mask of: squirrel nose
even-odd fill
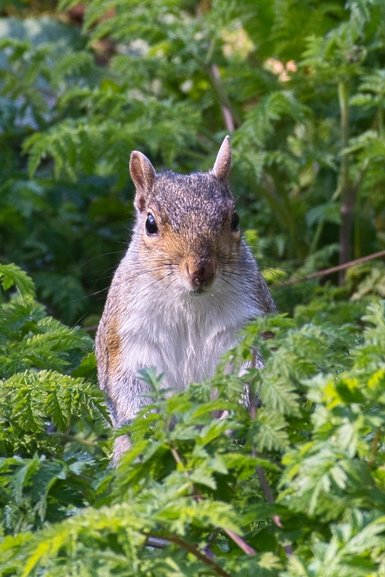
[[[211,261],[206,261],[204,262],[196,263],[196,265],[192,267],[187,263],[186,268],[192,284],[194,288],[199,289],[210,284],[213,280],[215,276],[215,264]]]
[[[213,272],[208,270],[207,267],[202,266],[197,270],[192,273],[191,278],[193,284],[199,288],[200,287],[204,284],[206,284],[212,280],[214,275]]]

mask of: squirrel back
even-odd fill
[[[221,356],[237,343],[238,333],[247,322],[258,316],[275,310],[275,305],[250,250],[241,238],[239,220],[228,184],[231,156],[230,139],[226,136],[211,172],[182,175],[167,171],[158,175],[149,161],[141,152],[131,153],[130,172],[136,188],[135,204],[136,220],[130,245],[114,276],[97,333],[96,344],[99,384],[107,393],[114,426],[121,426],[135,416],[138,410],[149,401],[148,386],[137,376],[140,369],[152,367],[164,376],[164,385],[172,391],[184,390],[191,382],[199,382],[211,377]],[[115,461],[122,449],[117,442],[115,449]]]

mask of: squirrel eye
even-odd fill
[[[237,213],[235,211],[232,215],[231,220],[231,230],[234,231],[238,231],[239,229],[239,217]]]
[[[148,213],[145,224],[146,231],[148,235],[154,235],[158,233],[158,227],[156,223],[156,221],[154,217],[151,213]]]

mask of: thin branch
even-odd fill
[[[274,497],[270,485],[269,486],[263,467],[256,467],[256,471],[262,490],[262,492],[267,502],[273,504],[274,502]],[[255,393],[251,399],[251,391],[249,391],[249,412],[251,420],[255,420],[257,417],[257,405],[256,397]],[[272,519],[274,523],[279,529],[284,529],[279,515],[273,515]],[[293,550],[290,544],[284,546],[285,553],[289,556],[293,554]],[[257,456],[257,452],[254,446],[252,449],[252,454],[255,458]],[[254,352],[254,366],[256,366],[256,355]]]
[[[179,455],[178,451],[173,447],[170,448],[172,449],[170,449],[175,461],[176,461],[177,465],[184,467],[183,461]]]
[[[262,467],[257,467],[256,470],[264,496],[267,502],[273,504],[274,500],[273,494],[269,485],[264,471]],[[284,529],[279,515],[272,515],[272,519],[274,523],[279,529]],[[291,546],[286,546],[285,549],[289,555],[293,553]]]
[[[224,529],[224,531],[244,553],[250,556],[255,556],[256,554],[256,550],[252,547],[241,537],[235,532],[230,530]]]
[[[270,487],[267,481],[266,476],[263,469],[261,467],[257,467],[256,469],[262,490],[267,502],[270,503],[274,503],[274,500],[272,492]],[[282,528],[281,524],[277,525]]]
[[[341,265],[349,261],[351,257],[351,236],[353,224],[353,217],[355,205],[356,190],[350,181],[349,172],[349,156],[346,152],[349,139],[349,94],[347,84],[342,80],[338,86],[338,92],[340,111],[341,147],[342,155],[339,176],[339,184],[338,186],[341,198],[341,208],[340,206],[341,221],[339,241],[340,255],[339,261]],[[341,285],[343,281],[345,268],[339,269],[339,281]]]
[[[248,555],[256,555],[255,549],[248,544],[243,538],[234,531],[223,528],[222,529],[224,532],[242,551]],[[175,460],[178,465],[183,466],[183,462],[178,452],[175,447],[171,447],[171,452]],[[202,496],[198,490],[194,486],[194,499],[199,502],[204,500]]]
[[[152,548],[162,549],[166,547],[171,543],[167,540],[163,538],[151,536],[148,536],[146,541],[146,545],[149,546],[154,547]]]
[[[372,468],[375,462],[376,457],[380,446],[381,444],[381,440],[383,432],[381,428],[378,428],[373,438],[371,443],[371,447],[370,456],[368,462],[369,467]]]
[[[187,551],[192,554],[203,563],[212,569],[214,573],[222,577],[230,577],[232,576],[228,573],[209,556],[202,552],[195,546],[189,543],[180,537],[175,535],[165,535],[159,536],[143,533],[147,536],[148,540],[155,540],[161,542],[163,541],[175,543]]]
[[[261,177],[261,192],[265,197],[267,201],[271,206],[276,217],[279,221],[283,230],[288,229],[290,240],[290,244],[294,247],[296,255],[303,255],[303,247],[298,239],[299,237],[297,230],[298,228],[289,205],[289,201],[286,195],[282,191],[278,192],[275,182],[272,176],[263,170]]]
[[[323,277],[327,276],[340,271],[341,270],[345,270],[354,266],[380,258],[385,258],[385,250],[367,255],[336,266],[325,269],[320,270],[310,274],[303,277],[292,279],[284,282],[280,284],[280,286],[291,285],[299,284],[305,281]]]
[[[266,476],[264,471],[261,467],[257,467],[257,472],[260,482],[263,493],[266,499],[270,503],[274,503],[273,495],[270,487],[267,481]],[[275,525],[280,529],[284,528],[282,524],[281,519],[279,515],[273,515],[272,519]],[[285,553],[289,556],[293,554],[293,550],[292,545],[288,544],[284,546]]]
[[[216,64],[212,64],[208,69],[209,76],[213,87],[216,93],[221,110],[225,126],[227,131],[232,132],[235,130],[236,124],[235,118],[235,113],[232,109],[228,98],[225,92],[221,81],[219,68]]]

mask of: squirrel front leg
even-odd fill
[[[116,429],[128,424],[134,419],[139,411],[150,402],[149,396],[150,392],[147,384],[130,373],[122,374],[116,379],[110,379],[106,386],[106,390],[113,426]],[[131,442],[128,435],[121,435],[115,439],[114,444],[112,462],[115,467],[117,465],[121,457],[131,446]]]
[[[128,435],[121,435],[115,439],[113,449],[112,464],[114,468],[118,465],[121,458],[131,447],[132,445]]]

